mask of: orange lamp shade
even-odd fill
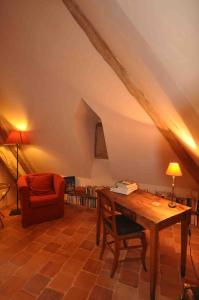
[[[17,145],[24,144],[28,144],[30,143],[29,138],[29,132],[25,131],[22,131],[14,130],[10,132],[6,140],[5,144],[10,145],[19,144]]]
[[[171,162],[170,164],[169,162],[169,165],[166,171],[166,175],[175,176],[182,176],[182,174],[179,163],[175,162]]]

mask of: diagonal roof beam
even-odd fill
[[[184,147],[182,143],[178,140],[176,136],[161,119],[161,117],[154,109],[146,97],[136,86],[129,76],[126,70],[123,65],[119,62],[107,44],[102,38],[93,25],[87,18],[74,0],[62,0],[67,8],[76,21],[83,30],[92,44],[103,58],[109,65],[114,71],[123,83],[131,95],[136,98],[139,103],[145,111],[151,118],[156,126],[162,134],[166,139],[186,169],[199,185],[199,168],[188,152]]]
[[[12,125],[2,116],[0,116],[0,141],[1,145],[0,150],[0,162],[9,173],[14,180],[16,179],[16,161],[17,155],[16,151],[15,146],[4,146],[3,144],[10,130],[14,129]],[[20,147],[19,152],[19,176],[28,173],[34,173],[34,170],[30,163],[26,157],[22,149]]]

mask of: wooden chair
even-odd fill
[[[106,246],[110,249],[114,256],[112,268],[110,276],[113,277],[117,268],[119,260],[120,250],[134,248],[142,248],[141,257],[143,267],[146,272],[146,267],[145,260],[147,245],[145,231],[143,227],[128,217],[122,214],[118,214],[115,208],[115,203],[111,200],[103,196],[100,201],[101,201],[102,216],[103,226],[103,233],[102,246],[100,255],[100,259],[102,259]],[[131,239],[140,239],[141,244],[133,246],[129,246],[127,240]],[[107,239],[107,235],[112,236],[113,240],[109,241]],[[121,242],[123,242],[123,247],[121,247]],[[113,243],[114,247],[111,247]]]

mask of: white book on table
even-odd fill
[[[123,180],[124,181],[120,181],[116,183],[116,186],[119,187],[127,189],[136,188],[137,186],[138,185],[134,182]]]
[[[136,183],[135,185],[130,187],[126,187],[116,186],[118,188],[122,189],[122,190],[127,192],[130,191],[138,189],[138,185]]]
[[[110,191],[117,193],[128,195],[132,192],[138,189],[137,188],[137,187],[132,188],[127,190],[127,189],[120,187],[113,187],[109,189],[111,190]]]

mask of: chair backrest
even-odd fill
[[[54,173],[32,173],[25,175],[25,176],[30,192],[32,195],[49,194],[53,192],[55,187],[54,186]]]
[[[113,201],[107,197],[103,195],[102,197],[101,195],[101,202],[102,218],[104,226],[106,226],[108,229],[112,234],[117,235],[116,222],[116,214],[115,205],[114,201]]]

